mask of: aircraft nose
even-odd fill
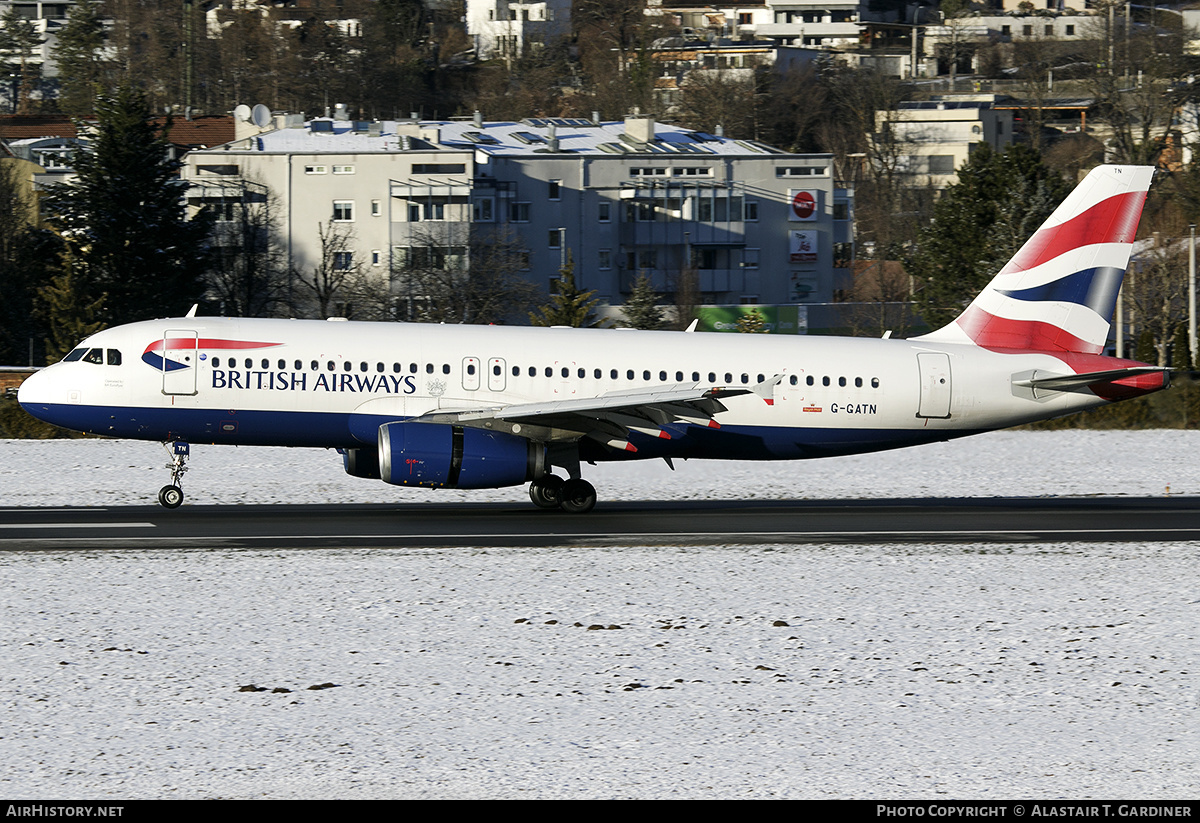
[[[47,422],[51,422],[47,417],[50,411],[51,404],[57,402],[53,394],[52,385],[53,381],[43,370],[31,375],[23,381],[18,390],[17,400],[19,404],[28,414]]]

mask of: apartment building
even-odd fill
[[[668,126],[640,116],[610,123],[577,118],[488,122],[475,120],[355,123],[321,118],[187,155],[184,175],[191,183],[191,204],[216,210],[220,219],[232,220],[238,199],[249,195],[271,204],[278,241],[293,271],[320,264],[323,237],[336,230],[352,238],[336,264],[374,270],[384,280],[436,249],[437,265],[461,265],[468,239],[500,234],[519,238],[528,277],[547,293],[568,255],[574,261],[577,282],[614,306],[623,302],[642,273],[664,294],[673,291],[682,271],[694,271],[704,303],[787,304],[830,301],[835,289],[836,259],[849,256],[852,221],[851,195],[834,187],[830,155],[795,155],[761,144]]]

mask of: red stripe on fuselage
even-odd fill
[[[999,273],[1004,274],[1028,270],[1077,248],[1102,243],[1129,243],[1133,241],[1146,195],[1146,191],[1136,191],[1110,197],[1060,225],[1038,230]]]
[[[275,347],[283,344],[274,343],[201,338],[197,340],[191,337],[162,340],[156,340],[147,347],[144,353],[163,350],[164,346],[171,349],[177,349],[192,348],[194,343],[198,349],[219,349],[237,350]]]

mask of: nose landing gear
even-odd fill
[[[158,495],[158,499],[161,505],[169,509],[177,508],[182,504],[184,497],[181,487],[181,480],[183,475],[188,469],[186,462],[190,454],[190,447],[188,443],[179,441],[163,444],[172,456],[172,462],[165,465],[171,471],[171,483],[161,488]]]

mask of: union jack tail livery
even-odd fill
[[[1103,165],[1093,170],[952,324],[919,339],[940,342],[971,342],[985,349],[1100,354],[1107,339],[1117,296],[1128,264],[1137,226],[1154,171],[1153,167]]]

